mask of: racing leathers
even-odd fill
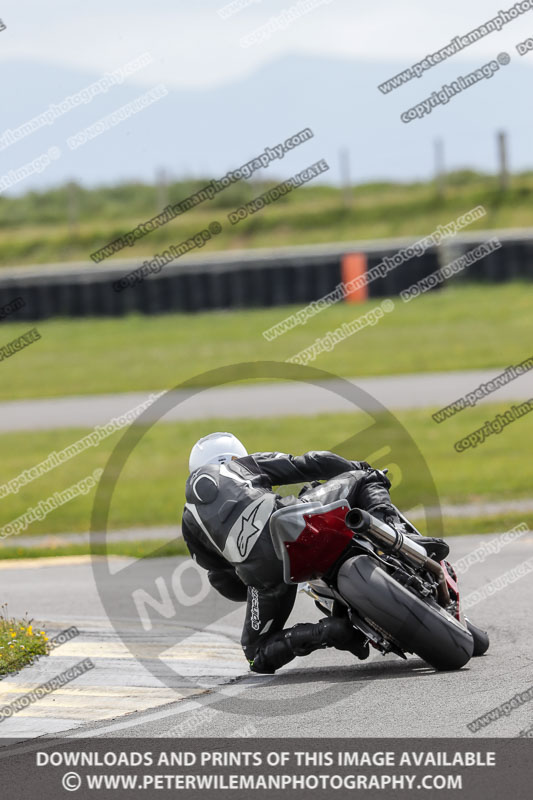
[[[372,468],[365,462],[354,462],[327,451],[313,451],[297,457],[277,452],[254,454],[220,464],[203,466],[191,473],[186,484],[186,502],[182,523],[183,536],[192,556],[200,566],[208,570],[208,578],[213,587],[229,600],[247,602],[246,617],[241,642],[252,671],[272,672],[295,657],[326,646],[349,650],[360,658],[366,657],[368,649],[363,637],[342,617],[327,618],[315,624],[299,624],[285,631],[283,627],[293,607],[297,586],[284,584],[282,563],[274,551],[269,529],[270,516],[280,507],[304,501],[320,501],[323,505],[345,498],[350,506],[362,508],[383,519],[400,521],[388,493],[390,483],[385,474]],[[327,482],[305,488],[298,496],[280,497],[272,487],[320,480]]]

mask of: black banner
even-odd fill
[[[160,798],[166,795],[189,799],[250,798],[353,798],[467,798],[473,800],[530,799],[533,773],[533,742],[529,739],[269,739],[246,738],[217,739],[42,739],[32,742],[16,743],[6,739],[0,740],[0,784],[3,796],[15,800],[59,800],[67,797],[108,799],[136,797]]]

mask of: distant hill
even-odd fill
[[[256,154],[309,125],[316,137],[270,168],[263,178],[287,177],[317,159],[327,158],[332,168],[325,181],[338,180],[338,152],[341,145],[350,148],[353,181],[427,178],[433,172],[433,141],[436,136],[444,137],[449,168],[466,166],[485,171],[494,171],[496,162],[495,131],[502,128],[510,133],[512,169],[520,170],[532,168],[531,133],[533,129],[533,108],[529,102],[533,57],[520,59],[514,52],[511,63],[488,81],[483,81],[422,120],[406,125],[400,121],[400,113],[424,99],[444,84],[482,64],[450,61],[387,96],[378,91],[377,85],[406,67],[406,63],[371,63],[297,55],[274,60],[247,77],[215,89],[188,91],[169,89],[169,95],[74,152],[67,149],[66,138],[145,92],[149,87],[132,84],[117,86],[0,153],[0,175],[19,167],[54,145],[61,147],[63,156],[39,175],[33,175],[16,186],[15,193],[56,184],[72,178],[87,185],[113,184],[120,180],[152,181],[157,167],[166,167],[174,177],[223,174]],[[0,132],[18,125],[102,76],[26,61],[8,63],[9,78],[0,85],[0,101],[3,112]]]

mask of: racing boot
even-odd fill
[[[409,530],[406,524],[404,524],[395,512],[393,516],[390,512],[383,516],[384,521],[391,527],[397,531],[423,547],[426,551],[429,557],[438,562],[445,560],[449,553],[449,545],[441,538],[437,538],[424,536],[414,531]]]
[[[412,531],[403,523],[391,501],[389,491],[391,484],[386,474],[378,470],[372,470],[368,475],[366,484],[359,491],[357,496],[350,499],[358,502],[356,507],[364,508],[371,514],[384,521],[396,530],[422,546],[431,558],[437,561],[444,560],[449,552],[449,547],[445,541],[439,538],[426,537]]]
[[[353,627],[347,618],[335,617],[326,617],[315,623],[297,624],[287,632],[287,638],[293,651],[296,656],[307,655],[315,650],[327,647],[334,647],[340,650],[346,650],[362,660],[367,659],[369,651],[365,636]]]
[[[448,556],[450,548],[446,541],[441,538],[437,538],[429,537],[416,533],[407,532],[408,538],[421,545],[426,551],[429,557],[435,561],[440,562],[444,560]]]
[[[347,618],[327,617],[316,623],[300,623],[269,638],[265,644],[260,646],[253,659],[249,659],[250,669],[255,672],[271,674],[298,656],[305,656],[316,650],[328,647],[334,647],[340,650],[346,650],[362,660],[366,659],[369,653],[368,644],[364,635],[353,627]]]
[[[245,647],[245,654],[248,659],[251,671],[262,674],[272,674],[278,669],[294,659],[295,655],[286,637],[288,630],[283,630],[269,637],[266,642],[258,647],[253,658],[248,657],[251,655]]]

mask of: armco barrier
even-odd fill
[[[114,261],[113,266],[97,267],[91,262],[0,269],[0,306],[21,295],[26,303],[11,320],[37,320],[51,317],[104,316],[119,316],[134,312],[149,314],[240,308],[254,308],[307,303],[333,291],[342,280],[342,257],[349,253],[365,254],[368,270],[380,263],[385,256],[391,258],[402,248],[412,244],[412,239],[360,242],[269,250],[222,252],[184,257],[141,282],[120,292],[113,291],[113,282],[140,266],[144,259]],[[473,266],[456,280],[498,281],[533,277],[533,236],[527,232],[516,233],[491,231],[455,237],[439,250],[434,248],[394,269],[390,273],[368,285],[368,297],[394,296],[474,246],[495,235],[502,241],[502,249]]]

